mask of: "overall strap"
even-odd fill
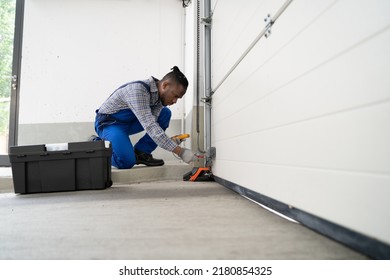
[[[111,94],[110,95],[106,100],[107,101],[114,93],[120,89],[125,87],[130,84],[137,83],[142,84],[148,91],[149,93],[150,91],[150,86],[146,83],[142,81],[132,81],[134,82],[130,82],[123,85],[118,88]],[[98,111],[100,109],[99,107]]]
[[[150,86],[146,83],[142,81],[132,81],[134,82],[130,82],[123,85],[118,88],[113,92],[115,92],[120,89],[124,87],[125,87],[130,84],[137,83],[142,84],[150,93]]]

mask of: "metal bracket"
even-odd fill
[[[17,85],[18,79],[17,75],[14,75],[10,78],[12,78],[12,82],[11,87],[12,85],[12,90],[17,90]]]
[[[265,25],[265,31],[264,35],[267,39],[271,34],[271,29],[274,22],[273,22],[271,17],[269,13],[265,19],[264,17]]]
[[[210,17],[201,18],[201,24],[203,24],[207,26],[211,26],[212,24],[212,15],[208,16]]]
[[[205,166],[207,167],[211,167],[213,164],[213,159],[215,159],[216,155],[216,149],[215,147],[211,147],[207,150],[206,155],[206,159]]]
[[[215,147],[211,147],[207,150],[206,157],[209,158],[215,158],[216,156],[216,149]]]
[[[211,106],[212,96],[208,96],[210,97],[205,97],[200,99],[201,101],[202,102],[209,106]]]
[[[191,0],[182,0],[182,4],[183,8],[187,8],[191,3]]]

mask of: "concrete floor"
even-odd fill
[[[204,259],[282,259],[286,260],[329,259],[366,259],[366,257],[304,227],[276,215],[214,182],[184,182],[180,180],[124,184],[117,184],[106,190],[19,195],[9,192],[0,193],[0,259],[139,259],[143,260],[154,259]]]

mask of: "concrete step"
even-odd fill
[[[163,181],[170,180],[182,180],[184,174],[192,170],[192,165],[182,163],[175,161],[170,162],[165,162],[165,165],[156,167],[136,166],[131,169],[117,169],[112,166],[112,180],[114,185],[127,184],[131,184],[143,182]],[[11,168],[0,168],[0,193],[10,193],[14,192],[14,189]]]
[[[0,177],[0,193],[7,193],[14,192],[13,181],[12,177]]]
[[[182,180],[184,174],[192,170],[192,166],[184,163],[174,162],[167,162],[162,166],[153,167],[143,166],[136,166],[131,169],[118,169],[112,168],[112,180],[114,184],[130,184],[144,182],[148,182],[166,180]]]

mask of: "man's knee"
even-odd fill
[[[134,155],[133,157],[131,156],[119,157],[115,154],[113,154],[112,157],[112,165],[119,169],[129,169],[133,167],[136,163],[136,160]]]
[[[121,146],[113,145],[112,158],[112,165],[118,168],[119,169],[129,169],[133,167],[136,163],[136,157],[133,148],[130,143],[130,145],[126,145],[126,147]]]

